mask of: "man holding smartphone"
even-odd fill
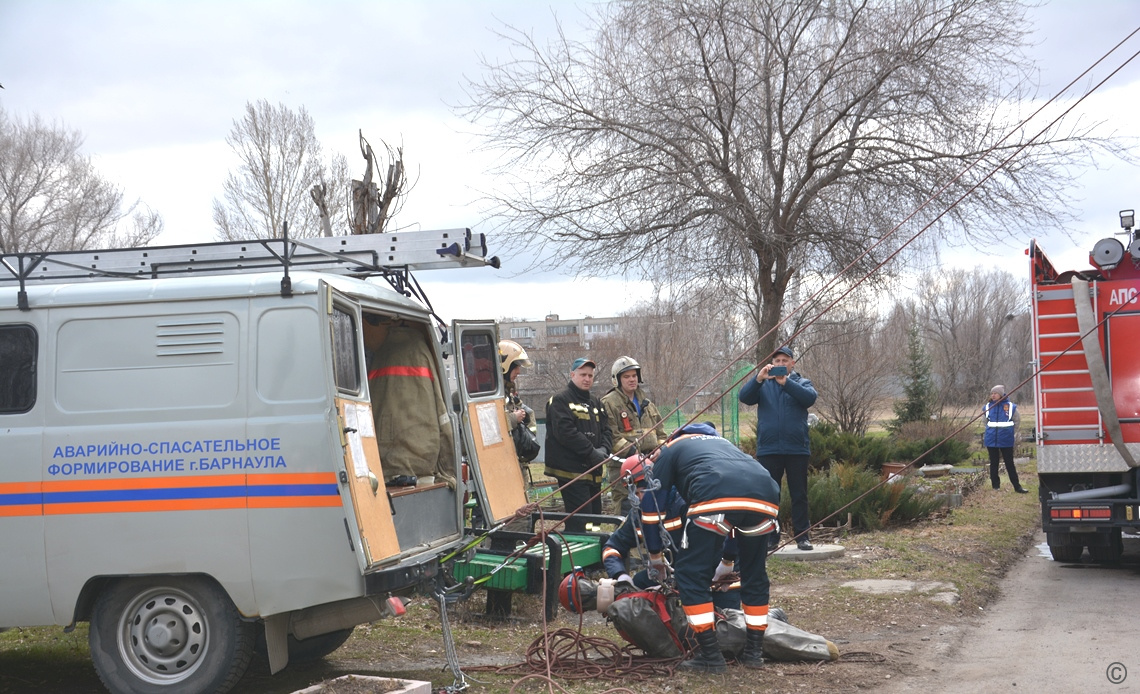
[[[754,379],[750,379],[740,389],[739,400],[744,405],[757,405],[757,443],[756,458],[778,484],[782,483],[785,472],[792,505],[792,525],[798,549],[805,551],[813,550],[809,535],[811,525],[807,494],[807,479],[810,456],[810,444],[808,432],[808,410],[818,397],[811,381],[794,372],[794,353],[788,345],[776,349],[769,363],[759,368]]]

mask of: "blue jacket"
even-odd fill
[[[983,438],[985,446],[989,448],[1009,448],[1015,446],[1016,430],[1016,424],[1019,418],[1016,404],[1004,398],[996,403],[988,402],[983,406],[983,411],[986,421],[986,427]]]
[[[810,442],[808,433],[807,410],[817,400],[817,394],[810,380],[792,371],[782,387],[774,378],[759,382],[753,377],[740,388],[739,400],[743,405],[758,405],[757,442],[756,455],[810,455]]]

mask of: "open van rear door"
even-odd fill
[[[462,405],[460,415],[464,419],[462,430],[470,460],[475,472],[474,479],[478,496],[482,503],[484,516],[491,525],[507,519],[527,502],[525,485],[506,418],[503,381],[498,352],[497,328],[493,321],[453,321],[452,328],[456,349],[456,378]]]
[[[328,305],[335,388],[336,415],[344,464],[342,475],[346,475],[362,550],[362,570],[368,570],[401,552],[385,487],[370,400],[366,396],[365,358],[360,349],[360,312],[358,306],[331,289]]]

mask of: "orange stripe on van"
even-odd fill
[[[248,484],[336,484],[336,474],[331,472],[322,472],[318,473],[267,473],[251,474],[246,476]]]
[[[42,506],[38,504],[30,505],[0,506],[0,517],[11,517],[38,516],[42,516]]]
[[[247,475],[241,474],[229,475],[183,476],[132,478],[45,481],[43,491],[47,492],[112,490],[121,489],[147,489],[219,486],[240,486],[246,484]]]
[[[0,483],[0,494],[31,493],[41,492],[41,488],[42,482],[36,481],[34,482]]]
[[[329,496],[321,497],[248,497],[248,508],[283,508],[316,507],[340,507],[342,503],[340,497]]]

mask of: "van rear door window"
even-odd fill
[[[462,334],[462,364],[467,393],[471,396],[493,393],[497,391],[500,366],[497,347],[490,332],[467,331]]]
[[[0,414],[10,414],[26,412],[32,408],[35,403],[36,389],[36,364],[37,334],[31,326],[20,325],[18,326],[0,326]]]

